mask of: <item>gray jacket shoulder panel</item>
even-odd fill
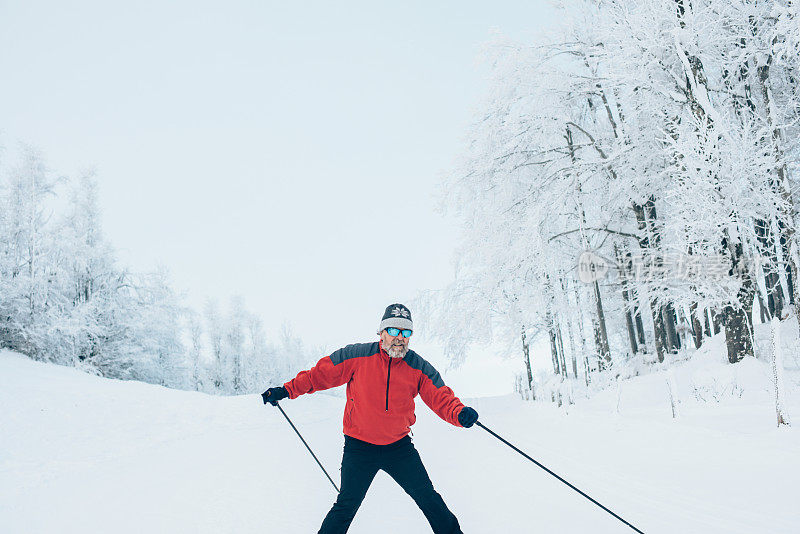
[[[412,350],[409,350],[403,360],[411,367],[420,371],[428,377],[437,389],[442,387],[445,385],[440,375],[432,365]]]
[[[330,356],[333,364],[337,365],[348,359],[370,356],[379,352],[380,350],[378,342],[374,342],[370,343],[360,343],[348,345],[333,352]]]

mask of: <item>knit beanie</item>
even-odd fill
[[[413,325],[410,312],[408,308],[402,304],[396,303],[388,306],[384,313],[377,332],[380,334],[380,332],[387,328],[394,327],[402,329],[406,329],[413,330]]]

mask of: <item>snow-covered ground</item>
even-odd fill
[[[0,352],[0,533],[69,533],[108,532],[315,533],[335,497],[331,486],[276,408],[262,405],[259,396],[225,398],[94,377],[69,368],[35,362],[10,352]],[[673,421],[664,372],[633,378],[564,410],[550,404],[524,402],[513,396],[465,400],[479,411],[483,423],[648,533],[796,533],[800,527],[797,486],[800,475],[800,435],[795,428],[776,429],[767,364],[751,359],[731,367],[715,360],[708,351],[672,372],[682,402]],[[413,437],[436,487],[459,518],[465,533],[623,533],[631,530],[530,463],[479,428],[459,429],[444,423],[419,402]],[[343,399],[320,393],[281,403],[336,481],[342,446],[341,423]],[[356,533],[429,533],[423,515],[386,474],[380,472],[349,532]],[[788,407],[800,425],[800,402],[790,393]],[[787,385],[797,391],[797,375],[788,374]]]

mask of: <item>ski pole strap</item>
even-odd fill
[[[281,412],[294,431],[295,431],[300,439],[306,447],[316,462],[323,471],[328,479],[334,487],[337,493],[341,493],[339,489],[336,485],[323,466],[304,439],[283,410],[276,400],[275,405]]]
[[[643,532],[603,505],[570,483],[536,460],[532,458],[478,421],[474,424],[482,428],[495,437],[551,475],[601,508],[632,529],[637,533],[644,534]]]

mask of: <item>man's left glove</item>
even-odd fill
[[[286,389],[282,386],[278,387],[270,388],[261,394],[264,404],[269,403],[276,407],[278,401],[288,397],[289,395]]]
[[[465,407],[459,412],[458,419],[460,425],[466,428],[473,426],[478,419],[478,414],[473,408],[469,407]]]

